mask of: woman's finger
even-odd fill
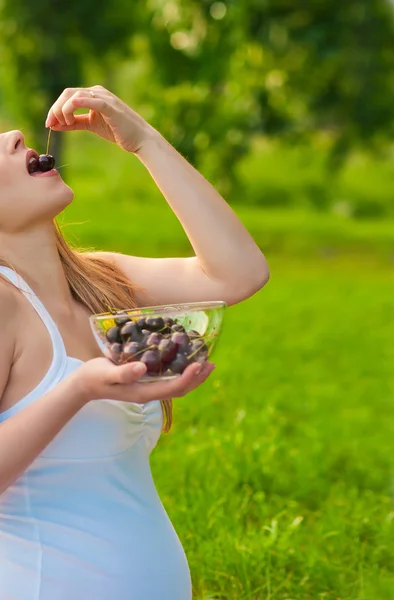
[[[131,384],[138,381],[139,379],[143,377],[146,372],[146,365],[138,361],[137,362],[129,363],[125,365],[120,366],[116,366],[112,365],[110,376],[110,384],[119,384],[123,385],[127,384]]]
[[[78,90],[75,94],[66,100],[61,109],[62,114],[64,121],[61,125],[69,126],[74,124],[75,118],[74,112],[78,109],[77,108],[74,103],[75,100],[80,99],[80,100],[87,96],[87,90]]]
[[[184,395],[192,391],[198,387],[209,377],[216,367],[216,365],[212,363],[205,363],[203,368],[198,375],[194,376],[186,390]]]
[[[110,117],[113,111],[113,109],[109,102],[105,99],[88,95],[89,96],[77,96],[71,99],[75,111],[78,108],[83,108],[96,111],[106,116]]]
[[[73,96],[81,88],[66,88],[51,107],[48,113],[47,119],[45,123],[46,127],[51,127],[57,123],[64,125],[66,125],[63,115],[62,111],[62,107],[67,100]]]
[[[205,363],[200,372],[192,378],[188,386],[184,390],[182,395],[185,395],[192,391],[198,387],[208,378],[215,368],[216,365],[212,363]]]
[[[82,130],[88,128],[89,120],[89,115],[82,115],[74,116],[73,112],[79,108],[85,108],[109,117],[112,113],[112,108],[108,102],[101,98],[80,96],[78,95],[68,100],[61,112],[66,115],[69,123],[65,122],[66,117],[63,117],[64,121],[60,125],[56,123],[50,126],[56,131]]]
[[[70,125],[63,125],[55,121],[56,124],[50,125],[51,129],[58,132],[64,132],[81,130],[85,130],[89,129],[90,118],[88,113],[81,115],[74,115],[74,122]]]

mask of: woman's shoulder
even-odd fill
[[[5,331],[9,333],[10,326],[16,318],[19,311],[20,301],[22,294],[9,280],[4,277],[0,274],[0,336],[2,337],[1,333],[5,332]]]
[[[0,272],[0,301],[2,306],[6,306],[11,308],[15,301],[19,293],[20,293],[13,283],[10,281]]]

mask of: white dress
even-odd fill
[[[16,482],[0,496],[0,600],[190,600],[192,595],[189,569],[182,546],[158,496],[151,474],[149,456],[160,435],[162,424],[161,402],[155,401],[143,406],[111,400],[92,401],[77,413]],[[0,266],[0,272],[20,288],[34,307],[49,331],[53,344],[53,361],[43,380],[35,389],[9,409],[0,414],[1,423],[43,395],[81,365],[82,361],[67,356],[60,333],[44,306],[27,284],[9,268]]]

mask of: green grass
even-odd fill
[[[190,563],[197,600],[394,600],[394,509],[393,494],[394,406],[393,283],[394,228],[390,222],[364,222],[301,210],[284,212],[237,205],[236,211],[268,255],[272,273],[270,284],[251,299],[227,310],[223,334],[215,358],[217,369],[205,386],[175,403],[175,425],[169,436],[163,436],[151,459],[158,490],[183,543]],[[76,200],[67,211],[65,220],[74,224],[66,230],[83,244],[149,256],[188,254],[191,249],[177,221],[137,160],[106,144],[77,134],[71,137],[66,162],[70,164],[69,181],[76,190]]]
[[[305,599],[350,600],[394,600],[394,567],[393,438],[394,434],[393,317],[393,276],[384,270],[366,275],[363,269],[346,267],[325,269],[318,265],[273,261],[273,277],[268,287],[251,299],[227,310],[224,332],[215,359],[217,367],[209,383],[186,398],[176,401],[174,430],[163,438],[153,456],[153,469],[160,494],[185,547],[190,562],[197,599],[256,600],[301,600]]]

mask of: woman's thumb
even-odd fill
[[[139,380],[146,372],[146,367],[143,363],[139,362],[133,362],[120,366],[116,366],[114,372],[113,383],[126,384],[132,383]]]

